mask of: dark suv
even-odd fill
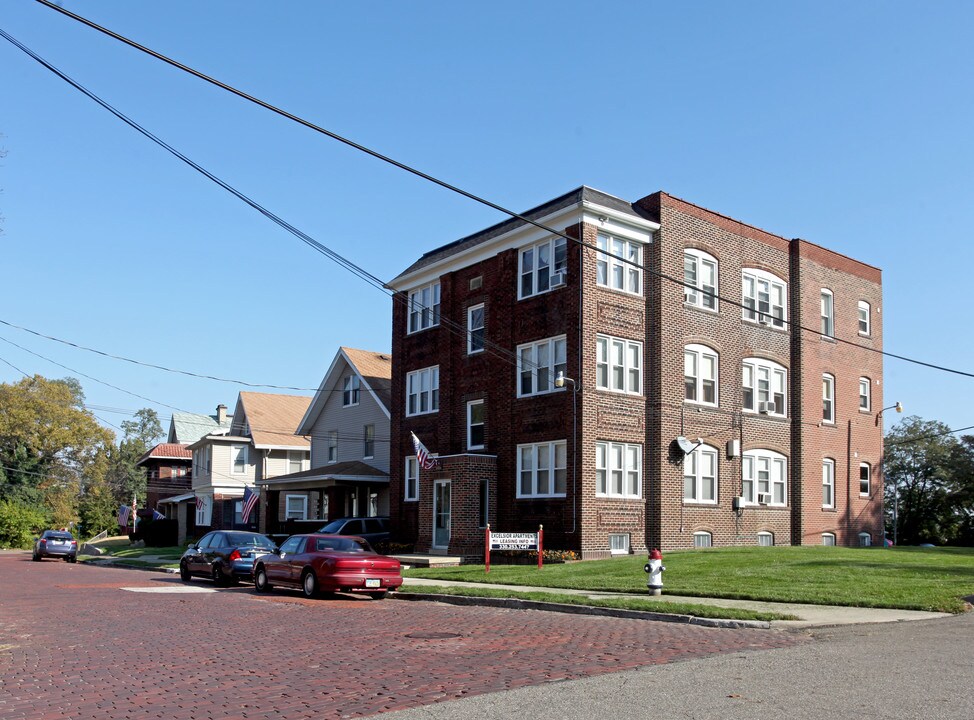
[[[351,517],[338,519],[331,521],[317,531],[318,533],[348,535],[365,538],[370,544],[390,539],[389,517]]]

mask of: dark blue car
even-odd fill
[[[277,547],[267,536],[252,532],[222,530],[208,533],[197,543],[190,544],[180,561],[180,576],[183,581],[190,581],[193,576],[210,578],[218,585],[225,586],[233,584],[242,579],[251,580],[255,559],[261,555],[278,551]]]

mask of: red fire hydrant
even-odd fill
[[[647,586],[650,594],[657,596],[660,595],[663,587],[662,572],[666,570],[662,563],[662,553],[657,549],[653,549],[649,554],[648,561],[644,567],[644,572],[648,573]]]

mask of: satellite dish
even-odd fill
[[[682,452],[686,455],[694,451],[698,447],[699,443],[695,443],[683,436],[678,436],[675,441]]]

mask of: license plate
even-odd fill
[[[365,588],[377,588],[381,587],[381,579],[365,579]]]

